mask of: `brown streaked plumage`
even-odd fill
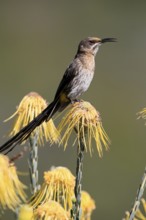
[[[14,136],[0,147],[0,152],[4,152],[7,153],[13,149],[17,144],[19,144],[28,138],[35,128],[45,121],[48,121],[57,111],[61,111],[71,103],[78,99],[78,97],[88,89],[92,80],[94,75],[95,65],[95,57],[100,45],[103,43],[108,42],[114,42],[117,40],[114,38],[106,38],[102,39],[94,37],[88,37],[80,42],[78,48],[77,52],[73,60],[66,70],[56,92],[53,102],[45,109],[35,118],[28,125],[23,128]]]

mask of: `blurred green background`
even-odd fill
[[[79,41],[87,36],[110,37],[116,37],[119,42],[106,44],[101,47],[96,59],[96,71],[93,83],[87,93],[83,95],[83,99],[91,102],[101,114],[103,125],[109,136],[112,142],[109,153],[104,151],[104,155],[102,159],[99,158],[94,145],[95,152],[91,159],[90,154],[85,154],[84,162],[83,185],[83,189],[87,190],[96,201],[96,209],[93,214],[92,219],[100,219],[104,220],[109,219],[123,219],[125,210],[130,210],[135,198],[137,189],[140,183],[146,162],[146,128],[143,120],[137,120],[136,113],[146,106],[146,63],[145,59],[146,49],[146,1],[125,1],[110,0],[72,1],[63,0],[61,1],[30,1],[14,1],[6,0],[0,2],[0,94],[1,112],[0,116],[1,126],[0,132],[1,140],[1,145],[5,140],[4,135],[8,133],[12,122],[3,124],[3,120],[12,114],[24,95],[32,91],[36,91],[48,101],[52,100],[59,82],[66,68],[75,55]],[[45,147],[40,149],[39,156],[40,183],[42,180],[43,172],[49,169],[51,165],[60,166],[67,166],[75,175],[76,159],[76,149],[70,145],[64,153],[63,147],[51,146],[47,143]],[[27,153],[22,159],[16,162],[19,171],[28,171],[27,164]],[[1,219],[13,219],[13,213],[7,212]],[[29,187],[28,177],[24,177],[25,181]],[[14,150],[11,155],[15,154]]]

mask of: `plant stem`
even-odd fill
[[[81,203],[81,195],[82,183],[81,185],[82,175],[83,165],[84,151],[85,147],[82,138],[80,138],[80,146],[78,147],[77,154],[77,160],[76,175],[76,179],[74,191],[76,200],[74,204],[73,211],[73,216],[74,220],[79,220],[81,215],[81,207],[80,209]]]
[[[30,151],[28,163],[29,167],[30,178],[31,186],[31,191],[33,195],[39,188],[38,181],[38,143],[37,145],[38,141],[38,136],[37,132],[36,132],[32,134],[29,139],[30,145]]]
[[[144,190],[146,186],[146,167],[143,175],[142,180],[142,181],[138,189],[135,201],[130,213],[129,220],[133,220],[136,213],[139,207],[141,198],[142,198],[144,191]]]

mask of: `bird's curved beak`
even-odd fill
[[[105,39],[101,39],[101,43],[112,42],[117,42],[117,39],[115,38],[103,38]]]

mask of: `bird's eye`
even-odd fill
[[[96,44],[95,43],[95,41],[93,40],[91,40],[89,41],[90,45]]]

